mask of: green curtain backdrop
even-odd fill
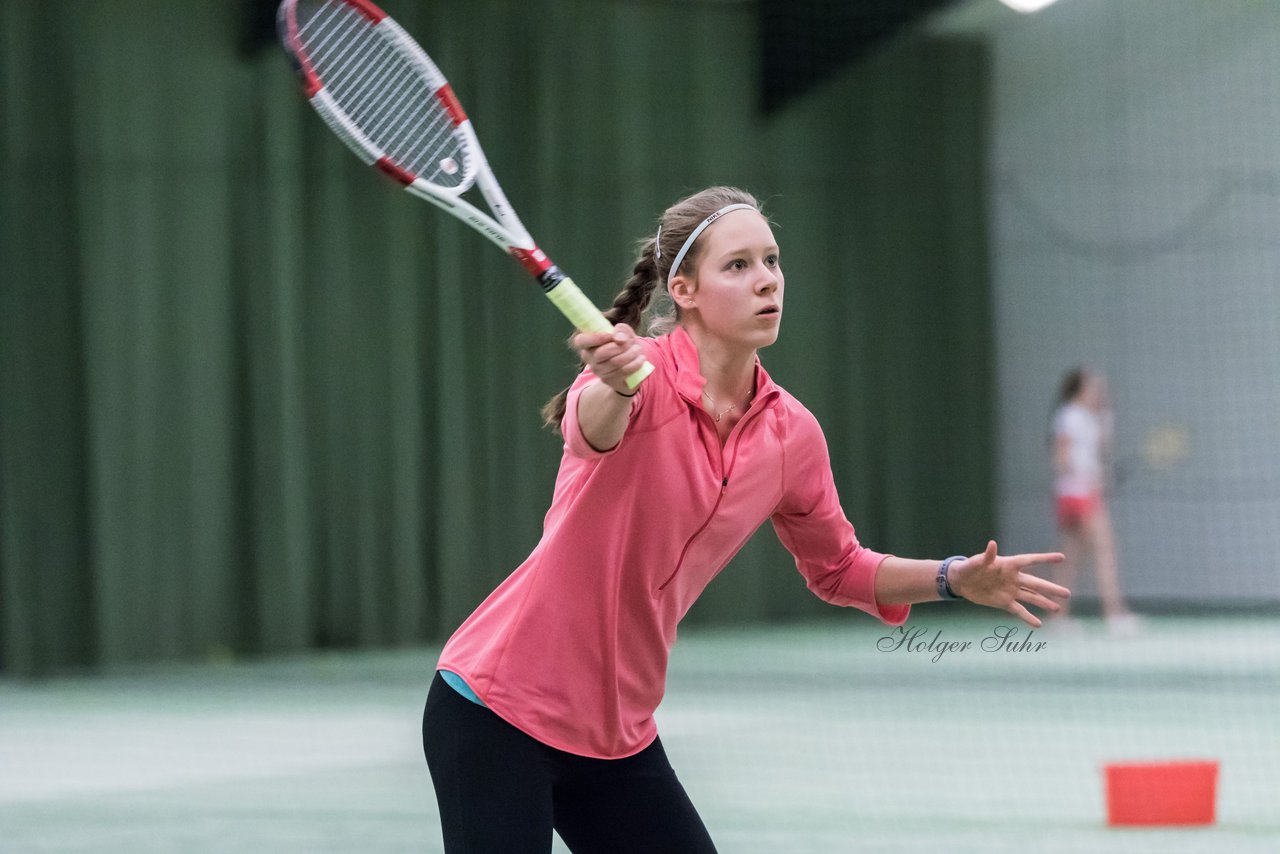
[[[357,163],[305,104],[279,51],[243,54],[240,5],[144,0],[61,3],[7,0],[0,8],[0,667],[19,675],[160,659],[413,643],[442,638],[537,542],[561,447],[538,423],[537,407],[575,371],[564,323],[517,266],[471,232]],[[826,428],[845,506],[867,545],[919,557],[978,548],[991,529],[991,354],[983,196],[984,56],[973,44],[916,40],[897,45],[766,121],[757,111],[756,12],[751,4],[571,0],[386,2],[387,10],[433,51],[467,107],[503,185],[539,243],[603,305],[629,270],[633,242],[677,196],[713,182],[744,185],[766,198],[782,245],[789,292],[781,342],[763,355],[772,374],[815,412]],[[694,608],[691,621],[777,619],[821,612],[767,526]]]

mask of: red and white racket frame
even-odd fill
[[[405,59],[415,64],[454,124],[452,134],[461,140],[464,156],[458,185],[448,188],[425,180],[391,159],[351,121],[339,107],[312,66],[298,32],[295,0],[283,0],[279,8],[278,23],[281,39],[299,77],[306,98],[334,133],[364,162],[392,178],[412,194],[431,203],[467,223],[516,260],[538,281],[544,293],[580,331],[611,332],[612,325],[569,277],[550,261],[519,220],[494,176],[470,120],[446,78],[417,42],[381,9],[368,0],[328,0],[332,3],[343,3],[367,19],[380,37],[392,43]],[[477,186],[494,216],[490,217],[461,196],[473,186]],[[634,388],[654,369],[648,362],[626,380],[629,387]]]

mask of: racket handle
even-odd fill
[[[610,333],[613,327],[600,311],[584,294],[571,278],[563,277],[544,292],[548,298],[573,324],[580,332]],[[652,364],[647,361],[640,368],[626,378],[627,388],[636,388],[654,369]]]

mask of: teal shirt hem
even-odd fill
[[[442,669],[438,671],[447,684],[458,693],[468,700],[483,707],[485,704],[471,688],[462,677],[451,671]]]

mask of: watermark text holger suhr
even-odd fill
[[[938,630],[931,635],[927,628],[905,625],[894,628],[892,632],[877,641],[877,649],[883,652],[899,651],[930,654],[932,662],[937,663],[948,653],[964,653],[974,649],[974,641],[944,640],[942,631]],[[1036,631],[1030,630],[1025,637],[1019,638],[1020,630],[1018,626],[998,626],[978,642],[977,647],[980,651],[990,653],[1028,653],[1039,652],[1047,647],[1047,641],[1033,640]]]

